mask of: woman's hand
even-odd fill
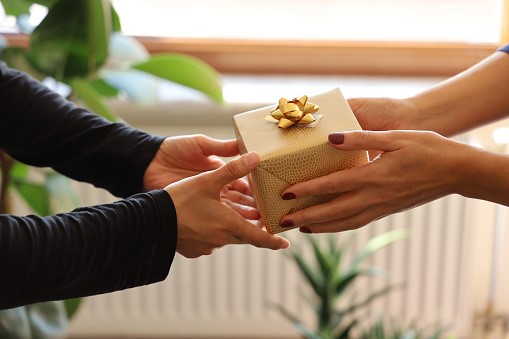
[[[329,138],[333,147],[339,150],[374,150],[380,153],[376,158],[366,164],[294,185],[283,192],[284,198],[300,197],[330,193],[344,193],[333,201],[295,212],[284,217],[280,224],[290,226],[306,226],[300,231],[317,233],[345,231],[358,228],[382,217],[420,205],[460,190],[459,185],[471,184],[462,180],[461,174],[468,165],[468,146],[443,137],[433,132],[417,131],[384,131],[380,132],[364,131],[355,131],[342,133],[332,133]]]
[[[352,98],[347,101],[364,131],[365,130],[379,131],[388,130],[405,130],[418,129],[415,121],[420,114],[419,109],[411,99],[375,98]]]
[[[258,247],[276,250],[289,247],[289,242],[285,239],[268,233],[246,219],[232,209],[230,204],[221,201],[221,193],[225,187],[236,180],[245,176],[258,166],[260,159],[256,153],[249,153],[229,162],[217,169],[178,181],[164,188],[171,196],[177,211],[178,229],[177,252],[187,257],[197,257],[203,255],[211,254],[213,250],[228,244],[250,244]]]

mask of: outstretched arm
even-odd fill
[[[16,159],[27,164],[44,167],[48,166],[67,176],[77,180],[91,183],[98,187],[105,188],[115,195],[125,197],[143,191],[143,175],[148,165],[155,155],[164,139],[144,133],[121,123],[112,123],[73,104],[27,75],[9,68],[0,62],[0,147]]]
[[[504,50],[496,52],[484,60],[463,72],[423,92],[411,97],[402,99],[382,98],[352,98],[348,101],[362,128],[366,130],[431,130],[446,136],[451,136],[502,118],[509,114],[509,53],[509,44]]]
[[[167,192],[160,190],[136,195],[115,203],[81,208],[68,213],[44,217],[0,215],[0,309],[8,308],[38,302],[99,294],[157,282],[166,278],[175,254],[177,239],[177,223],[174,205]]]

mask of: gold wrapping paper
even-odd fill
[[[339,151],[328,144],[328,135],[333,132],[357,130],[361,128],[349,106],[339,89],[333,90],[308,99],[320,107],[317,114],[322,115],[319,121],[311,127],[304,125],[295,125],[284,129],[264,119],[276,106],[269,106],[233,116],[235,133],[239,143],[239,147],[242,154],[251,151],[255,151],[260,155],[261,163],[249,176],[250,185],[264,224],[268,232],[275,234],[292,228],[283,228],[279,226],[282,217],[292,212],[329,201],[335,198],[338,194],[331,194],[288,200],[282,200],[281,195],[284,190],[293,184],[329,174],[341,170],[353,167],[368,161],[367,151]]]

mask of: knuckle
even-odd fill
[[[352,143],[355,145],[362,145],[366,143],[369,139],[371,137],[371,133],[368,131],[356,131],[351,134],[352,139]]]
[[[234,160],[229,162],[226,165],[226,167],[229,173],[234,177],[238,177],[242,175],[242,169],[240,166],[239,161]]]

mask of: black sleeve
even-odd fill
[[[0,62],[0,147],[14,158],[31,165],[44,167],[48,166],[65,175],[76,180],[88,182],[98,187],[105,188],[116,196],[126,197],[142,191],[142,177],[164,138],[147,134],[121,123],[112,123],[73,104],[27,75],[9,68]]]
[[[498,49],[498,51],[505,52],[505,53],[509,53],[509,44],[507,44],[503,46]]]
[[[0,309],[9,308],[36,302],[99,294],[147,284],[163,280],[167,276],[176,248],[176,212],[167,191],[160,190],[135,195],[127,199],[115,203],[77,209],[70,213],[44,217],[31,216],[21,217],[0,214]]]

